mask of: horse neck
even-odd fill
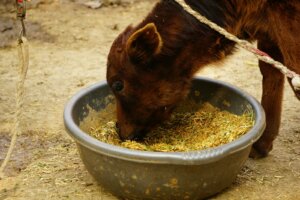
[[[205,25],[201,23],[195,18],[184,11],[182,7],[172,0],[166,0],[159,2],[145,19],[145,20],[136,27],[136,30],[144,26],[148,23],[154,23],[163,40],[163,47],[159,58],[159,62],[164,62],[165,66],[169,66],[173,69],[165,70],[168,74],[171,70],[176,75],[184,73],[191,77],[200,67],[217,60],[221,59],[232,51],[234,43],[227,40],[222,36]],[[219,12],[215,11],[218,15],[212,16],[216,19],[220,19]],[[223,20],[219,20],[218,23],[222,24]],[[216,10],[219,8],[213,8]]]

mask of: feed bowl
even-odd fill
[[[97,140],[90,136],[79,128],[79,124],[89,113],[89,107],[98,111],[102,109],[106,106],[107,102],[103,101],[111,92],[105,81],[94,85],[79,92],[67,103],[64,113],[64,120],[66,129],[76,142],[81,157],[85,166],[90,173],[100,184],[104,188],[116,196],[123,199],[202,199],[215,194],[221,191],[232,183],[249,155],[252,144],[260,137],[265,127],[265,114],[260,104],[251,96],[237,88],[224,82],[203,78],[194,78],[192,86],[190,96],[198,102],[209,102],[213,105],[239,115],[244,113],[247,110],[253,111],[255,122],[254,126],[249,132],[232,142],[218,147],[200,151],[182,152],[148,152],[128,149],[104,143]]]

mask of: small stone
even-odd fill
[[[90,1],[82,4],[89,8],[93,9],[97,9],[101,7],[102,6],[102,2],[100,1]]]

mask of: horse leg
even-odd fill
[[[261,61],[259,63],[260,70],[263,77],[263,85],[262,98],[261,103],[265,111],[266,115],[266,128],[263,134],[259,140],[253,145],[250,157],[256,158],[265,157],[272,150],[273,142],[278,134],[280,126],[282,101],[284,84],[285,79],[283,74],[272,66]],[[267,53],[277,61],[283,62],[283,57],[281,52],[277,45],[268,39],[262,39],[258,41],[258,48]]]

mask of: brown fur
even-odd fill
[[[229,54],[233,53],[235,44],[209,28],[188,14],[176,3],[172,0],[161,0],[143,21],[135,27],[128,27],[114,42],[108,57],[107,80],[113,90],[117,100],[117,113],[119,133],[122,138],[130,139],[141,137],[149,130],[168,118],[174,108],[188,93],[193,75],[202,67],[210,63],[222,60]],[[240,0],[186,0],[186,2],[199,12],[237,36],[249,40],[258,40],[258,47],[270,54],[275,59],[282,62],[296,72],[300,74],[300,40],[298,36],[300,32],[300,0],[258,0],[254,1]],[[281,106],[283,91],[284,78],[281,73],[267,64],[260,62],[260,67],[263,78],[263,87],[262,104],[266,112],[267,120],[267,128],[260,140],[254,144],[252,156],[266,156],[272,148],[272,142],[278,134],[280,124]],[[122,83],[122,87],[117,92],[114,86],[115,82]],[[300,99],[300,91],[295,91],[296,96]]]

